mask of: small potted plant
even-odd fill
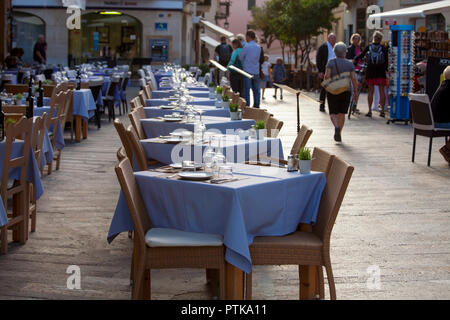
[[[228,95],[226,95],[226,94],[222,96],[222,107],[225,108],[229,108],[230,103],[230,99]]]
[[[22,102],[24,98],[24,95],[20,93],[18,95],[17,93],[14,97],[15,103],[17,105],[22,105]]]
[[[263,140],[266,134],[266,125],[264,121],[257,121],[255,126],[254,127],[256,134],[256,139],[259,140]]]
[[[230,114],[230,119],[233,120],[242,120],[242,113],[239,109],[239,105],[235,103],[231,103],[229,104]]]
[[[298,159],[299,157],[299,165],[300,173],[303,174],[310,174],[311,172],[311,165],[312,159],[311,150],[308,148],[303,147],[299,152]]]

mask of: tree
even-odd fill
[[[320,34],[325,30],[330,30],[332,27],[332,23],[337,21],[333,15],[332,10],[340,5],[341,0],[269,0],[263,7],[255,11],[257,20],[262,19],[265,21],[255,24],[255,28],[267,33],[267,35],[272,35],[279,40],[283,48],[286,46],[290,47],[295,56],[295,66],[298,67],[299,57],[302,64],[309,63],[309,55],[312,49],[311,42],[311,38]]]
[[[251,27],[262,32],[261,44],[266,44],[268,50],[272,44],[275,40],[275,35],[274,31],[273,26],[270,22],[271,14],[267,7],[267,4],[265,4],[261,7],[256,7],[256,6],[252,8],[252,13],[253,19],[250,23]]]

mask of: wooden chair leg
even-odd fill
[[[1,254],[7,254],[8,249],[7,234],[7,227],[5,226],[1,227],[0,228],[0,250]]]
[[[145,263],[144,259],[140,259],[138,263],[137,270],[133,284],[132,297],[133,300],[138,300],[142,299],[143,295],[143,289],[145,273]]]
[[[144,288],[143,299],[146,300],[151,300],[151,269],[146,269],[145,271],[144,284]]]
[[[225,300],[226,294],[226,284],[225,269],[225,265],[223,265],[221,269],[220,267],[219,274],[219,299],[221,300]]]
[[[55,170],[58,171],[60,168],[60,164],[62,152],[63,151],[59,150],[58,153],[56,161],[56,166]]]
[[[36,231],[37,217],[37,207],[35,193],[34,189],[34,185],[30,183],[30,202],[31,204],[30,208],[31,228],[31,232],[35,232]]]
[[[52,165],[53,161],[52,160],[49,164],[48,162],[48,175],[51,175],[52,171]]]
[[[323,267],[321,266],[319,266],[317,271],[318,281],[318,294],[320,299],[324,299],[325,297],[324,286],[324,282]]]
[[[245,283],[246,287],[245,298],[247,300],[252,300],[252,273],[248,273],[250,274],[245,274]]]
[[[415,160],[415,156],[416,142],[416,134],[414,133],[413,143],[412,158],[412,159],[413,164]]]
[[[430,137],[429,147],[428,160],[428,167],[430,167],[431,163],[431,155],[432,149],[433,137]]]
[[[336,300],[336,292],[334,278],[332,270],[331,263],[330,262],[326,262],[325,265],[329,287],[330,293],[330,299],[332,300]]]

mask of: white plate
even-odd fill
[[[178,132],[174,132],[170,133],[171,136],[180,137],[190,137],[192,136],[192,132],[190,131],[176,131]]]
[[[182,169],[182,163],[173,163],[175,164],[171,164],[170,167],[172,167],[174,169]],[[196,163],[195,166],[196,169],[200,169],[202,168],[202,164]]]
[[[175,144],[185,142],[189,141],[181,137],[178,137],[174,136],[176,137],[164,138],[163,139],[164,141],[168,143],[177,143]]]
[[[205,172],[182,172],[178,174],[179,177],[185,180],[200,181],[208,180],[212,179],[213,175],[213,173]]]

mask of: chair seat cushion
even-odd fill
[[[302,249],[315,249],[319,250],[322,248],[323,244],[322,240],[317,236],[313,233],[297,231],[291,234],[285,236],[277,237],[255,237],[253,243],[250,247],[256,249],[265,247],[293,249],[295,248]]]
[[[198,233],[188,232],[172,229],[164,228],[152,228],[145,234],[145,239],[147,246],[152,247],[202,247],[223,246],[223,238],[221,235],[213,234]]]

